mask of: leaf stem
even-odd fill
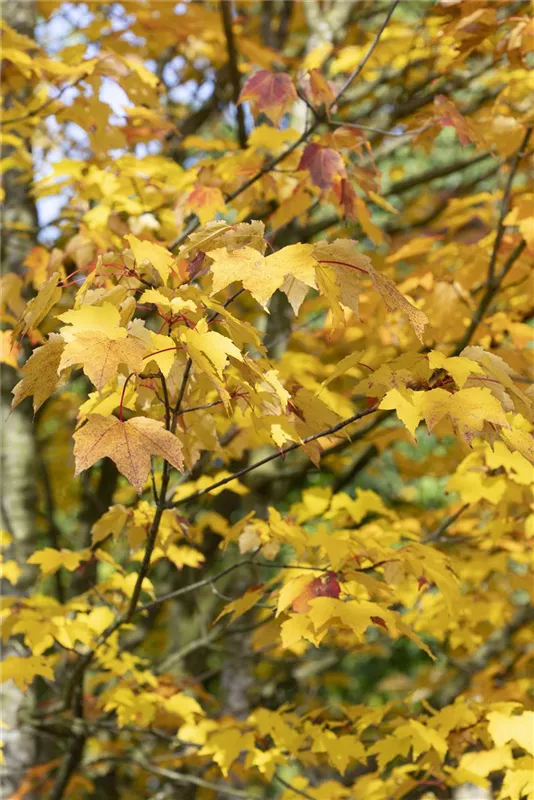
[[[127,385],[131,377],[137,373],[131,372],[127,377],[124,383],[121,395],[120,403],[119,408],[119,418],[120,422],[123,422],[123,406]]]

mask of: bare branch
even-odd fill
[[[398,4],[400,0],[394,0],[387,13],[385,18],[365,56],[354,70],[348,77],[343,84],[341,88],[336,95],[330,106],[331,109],[343,95],[349,87],[362,71],[374,51]]]
[[[499,274],[487,283],[486,289],[473,316],[470,324],[463,337],[456,347],[451,355],[455,356],[459,355],[462,351],[470,342],[475,331],[484,317],[485,313],[493,298],[497,293],[505,276],[510,270],[527,245],[523,239],[521,242],[515,247]]]
[[[455,512],[443,520],[438,527],[424,538],[423,541],[426,544],[433,542],[439,541],[448,528],[469,508],[469,504],[464,504]]]
[[[178,501],[167,504],[167,508],[171,508],[176,507],[195,499],[199,498],[215,489],[227,484],[236,479],[278,458],[283,457],[288,453],[298,449],[304,445],[323,437],[336,433],[352,423],[372,413],[376,412],[378,406],[374,406],[363,410],[327,429],[307,437],[300,442],[297,442],[270,455],[240,470],[225,478],[220,480],[201,490],[199,490]]]
[[[511,193],[514,179],[521,159],[524,155],[533,130],[532,127],[526,129],[525,134],[511,165],[509,174],[501,206],[496,237],[488,269],[488,285],[494,281],[496,264],[499,251],[505,229],[504,221],[509,209]]]
[[[234,38],[232,17],[233,15],[233,4],[231,0],[227,0],[221,3],[221,12],[226,39],[233,93],[233,101],[236,109],[238,128],[238,136],[240,147],[245,150],[247,144],[247,136],[243,106],[239,104],[240,86],[240,75],[237,60],[237,51]]]
[[[314,797],[303,790],[297,788],[288,782],[283,779],[275,772],[274,776],[277,781],[283,786],[287,789],[298,795],[307,799],[308,800],[315,800]]]
[[[316,116],[315,120],[306,128],[299,138],[278,155],[267,162],[253,175],[232,192],[225,196],[225,201],[229,203],[239,196],[264,176],[270,172],[303,144],[326,118],[326,114]],[[395,9],[398,4],[399,0],[394,0],[382,25],[366,54],[358,66],[349,77],[335,98],[331,105],[335,104],[340,98],[354,79],[358,76],[373,52]],[[200,225],[198,217],[194,216],[181,235],[171,242],[168,246],[171,251],[183,243]]]
[[[104,756],[96,759],[86,764],[87,767],[101,763],[123,763],[137,766],[141,769],[151,774],[176,784],[188,784],[211,790],[211,791],[224,792],[229,796],[253,800],[256,796],[247,791],[240,791],[226,784],[217,783],[213,783],[191,774],[178,772],[156,767],[139,758],[135,758],[123,756]]]

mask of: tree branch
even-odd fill
[[[295,787],[291,784],[283,779],[275,772],[274,776],[277,781],[283,786],[290,791],[308,800],[316,800],[313,796],[302,790]]]
[[[123,756],[104,756],[88,763],[87,766],[104,762],[132,764],[149,773],[176,784],[188,784],[215,791],[222,791],[231,796],[245,799],[246,800],[253,800],[256,796],[244,791],[237,790],[225,784],[216,784],[193,775],[173,771],[153,766],[141,759]]]
[[[501,206],[496,237],[488,269],[488,285],[494,281],[496,264],[499,251],[505,229],[504,220],[508,212],[513,182],[521,159],[525,153],[529,141],[532,133],[532,127],[528,127],[512,162]]]
[[[227,0],[220,5],[227,46],[233,93],[233,101],[236,108],[238,128],[238,136],[240,147],[245,150],[247,143],[247,137],[243,105],[239,104],[240,86],[240,75],[237,60],[237,51],[234,38],[232,17],[233,15],[233,5],[232,0]]]
[[[473,335],[483,318],[487,309],[493,298],[497,293],[504,278],[526,247],[526,243],[523,239],[513,250],[499,274],[487,283],[486,289],[473,316],[469,326],[461,340],[455,348],[451,356],[458,356],[469,343]]]
[[[468,688],[474,676],[488,666],[492,659],[501,653],[509,646],[514,635],[522,628],[534,621],[534,605],[526,605],[519,609],[509,623],[489,637],[487,641],[482,644],[471,658],[459,665],[460,673],[439,690],[429,701],[432,706],[439,709],[451,704],[454,700]]]
[[[374,51],[398,4],[400,0],[394,0],[389,9],[384,20],[377,33],[371,45],[363,59],[345,81],[339,91],[330,105],[331,109],[343,95],[349,87],[362,71]]]
[[[225,478],[220,480],[201,490],[199,490],[178,501],[167,504],[167,508],[172,508],[177,507],[192,500],[199,498],[215,489],[227,484],[236,479],[278,458],[283,457],[288,453],[298,449],[304,445],[313,442],[322,437],[331,435],[341,430],[352,423],[370,414],[376,412],[378,406],[374,406],[363,410],[327,429],[307,437],[300,442],[297,442],[270,455],[240,470]]]
[[[225,202],[231,202],[252,186],[265,175],[270,172],[303,144],[326,118],[326,113],[322,115],[317,114],[315,119],[304,131],[299,138],[278,155],[272,158],[253,175],[232,192],[225,196]],[[383,23],[366,54],[358,66],[347,80],[332,102],[330,107],[336,103],[353,81],[360,73],[375,49],[385,28],[399,1],[394,0]],[[184,242],[188,236],[200,227],[200,221],[198,217],[194,216],[183,232],[167,246],[172,251]]]

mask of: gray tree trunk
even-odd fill
[[[2,487],[1,504],[2,527],[11,533],[13,540],[8,557],[16,559],[20,566],[24,567],[28,556],[34,548],[35,514],[36,501],[35,490],[35,445],[31,409],[25,404],[10,413],[11,390],[17,379],[16,370],[2,363],[1,378],[1,423],[2,427],[1,470]],[[11,168],[4,176],[5,201],[2,222],[2,239],[1,246],[2,274],[22,271],[22,264],[33,242],[37,221],[37,214],[28,183],[22,180],[18,171]],[[1,769],[0,798],[6,798],[15,792],[27,769],[36,762],[36,741],[30,730],[18,725],[19,711],[33,701],[29,693],[23,694],[13,682],[0,684],[0,703],[4,726],[5,762]],[[21,33],[32,37],[36,20],[36,6],[34,0],[4,0],[1,14],[7,23]],[[1,590],[3,595],[24,595],[32,579],[32,571],[25,569],[16,587],[4,580]],[[3,648],[2,658],[21,654],[13,644]],[[8,108],[12,98],[7,94],[3,101],[4,108]],[[21,231],[22,227],[33,232],[29,234]]]

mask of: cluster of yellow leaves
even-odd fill
[[[32,188],[39,200],[64,191],[72,196],[63,221],[64,249],[35,246],[25,261],[26,273],[2,278],[3,362],[16,369],[23,355],[22,336],[35,348],[14,391],[13,408],[32,396],[34,409],[74,427],[76,475],[109,457],[135,490],[120,482],[111,505],[91,527],[91,547],[38,550],[28,558],[43,580],[96,567],[97,586],[62,604],[43,594],[3,603],[3,637],[17,636],[27,655],[6,658],[2,676],[25,689],[37,675],[51,682],[63,650],[70,659],[94,649],[93,714],[113,714],[126,740],[132,727],[166,729],[185,743],[184,761],[245,783],[273,783],[275,771],[292,760],[304,769],[322,764],[340,773],[373,757],[378,769],[357,778],[350,790],[334,778],[312,787],[302,775],[292,780],[295,791],[326,800],[352,794],[376,800],[403,796],[424,785],[455,786],[468,780],[486,787],[493,771],[505,773],[499,800],[532,795],[532,714],[523,677],[500,689],[495,666],[482,670],[469,691],[441,711],[425,705],[429,690],[444,678],[440,656],[470,657],[523,605],[528,592],[532,536],[533,397],[518,382],[531,336],[529,292],[524,291],[532,254],[531,193],[512,186],[501,255],[506,259],[523,236],[527,246],[514,265],[514,277],[477,334],[476,345],[448,358],[475,312],[495,240],[495,210],[504,193],[483,191],[450,197],[426,188],[397,210],[409,180],[398,163],[383,183],[367,134],[348,125],[299,141],[300,130],[258,123],[241,149],[234,140],[190,134],[179,145],[195,162],[186,170],[163,154],[139,156],[137,143],[162,142],[176,130],[159,101],[160,83],[145,61],[177,46],[185,65],[181,78],[206,80],[197,63],[226,68],[226,38],[218,9],[192,4],[146,3],[125,22],[134,45],[106,19],[106,5],[90,4],[92,19],[75,47],[59,48],[52,58],[38,44],[3,25],[6,87],[15,94],[3,120],[2,142],[9,150],[2,167],[24,177],[34,170],[28,144],[37,131],[46,152],[56,154],[45,124],[63,134],[72,124],[85,130],[89,155],[85,163],[61,154]],[[201,567],[214,533],[223,549],[276,570],[262,585],[239,591],[213,618],[221,629],[248,614],[258,627],[251,636],[260,678],[273,675],[265,651],[283,665],[329,644],[338,651],[379,653],[404,636],[430,657],[419,678],[399,677],[406,700],[372,708],[345,705],[337,715],[308,704],[306,713],[258,706],[245,719],[211,714],[213,698],[123,648],[119,632],[104,636],[130,602],[156,511],[140,494],[161,491],[162,477],[156,456],[185,474],[164,498],[179,508],[192,496],[207,495],[207,506],[187,519],[171,506],[162,511],[150,565],[166,560],[177,569]],[[530,123],[532,78],[525,63],[532,23],[521,13],[511,18],[490,2],[443,1],[415,29],[398,14],[358,73],[364,89],[386,69],[399,70],[406,89],[428,83],[437,91],[403,129],[428,151],[444,127],[464,146],[510,160]],[[394,412],[413,438],[420,423],[440,437],[451,433],[471,449],[461,462],[456,449],[445,463],[454,521],[441,532],[442,514],[410,507],[408,490],[394,511],[374,491],[358,489],[355,496],[312,485],[283,513],[274,508],[232,522],[209,504],[225,490],[248,501],[250,486],[232,477],[231,464],[253,451],[296,445],[370,408]],[[245,81],[239,101],[277,126],[302,97],[330,113],[337,86],[361,65],[375,34],[362,25],[346,46],[324,43],[305,55],[298,81],[279,69],[293,60],[259,43],[252,16],[234,21],[235,41]],[[269,253],[263,223],[238,221],[265,216],[272,231],[315,221],[328,205],[339,215],[332,241],[290,245]],[[298,320],[285,355],[275,362],[263,324],[277,290],[285,294]],[[469,57],[485,62],[505,53],[509,63],[472,78],[470,88],[486,98],[472,114],[446,94],[449,76],[461,80]],[[65,500],[71,465],[69,430],[45,449],[55,464],[52,494]],[[101,97],[108,82],[117,83],[132,103],[119,117]],[[341,219],[355,221],[375,248],[372,262],[350,239]],[[395,425],[367,437],[379,453],[404,437]],[[323,444],[340,443],[331,435],[302,449],[319,467]],[[8,552],[1,573],[14,585],[22,573]],[[281,170],[264,170],[265,164],[294,145]],[[432,227],[406,241],[403,232],[428,218]],[[201,225],[185,241],[182,235],[188,215],[195,214]],[[306,10],[300,4],[290,24],[300,37]],[[157,587],[145,576],[142,595],[155,599]],[[517,661],[517,674],[528,665],[528,641]],[[77,390],[53,395],[73,376]],[[464,233],[476,215],[477,241]],[[187,104],[176,106],[176,120],[186,119]],[[161,651],[159,622],[151,646]],[[246,290],[237,297],[225,291],[234,284]],[[414,334],[428,348],[416,354]],[[181,765],[182,755],[171,752],[169,763]],[[54,3],[43,3],[42,14],[53,14]],[[35,90],[20,103],[16,91]],[[212,458],[206,475],[195,472]]]

